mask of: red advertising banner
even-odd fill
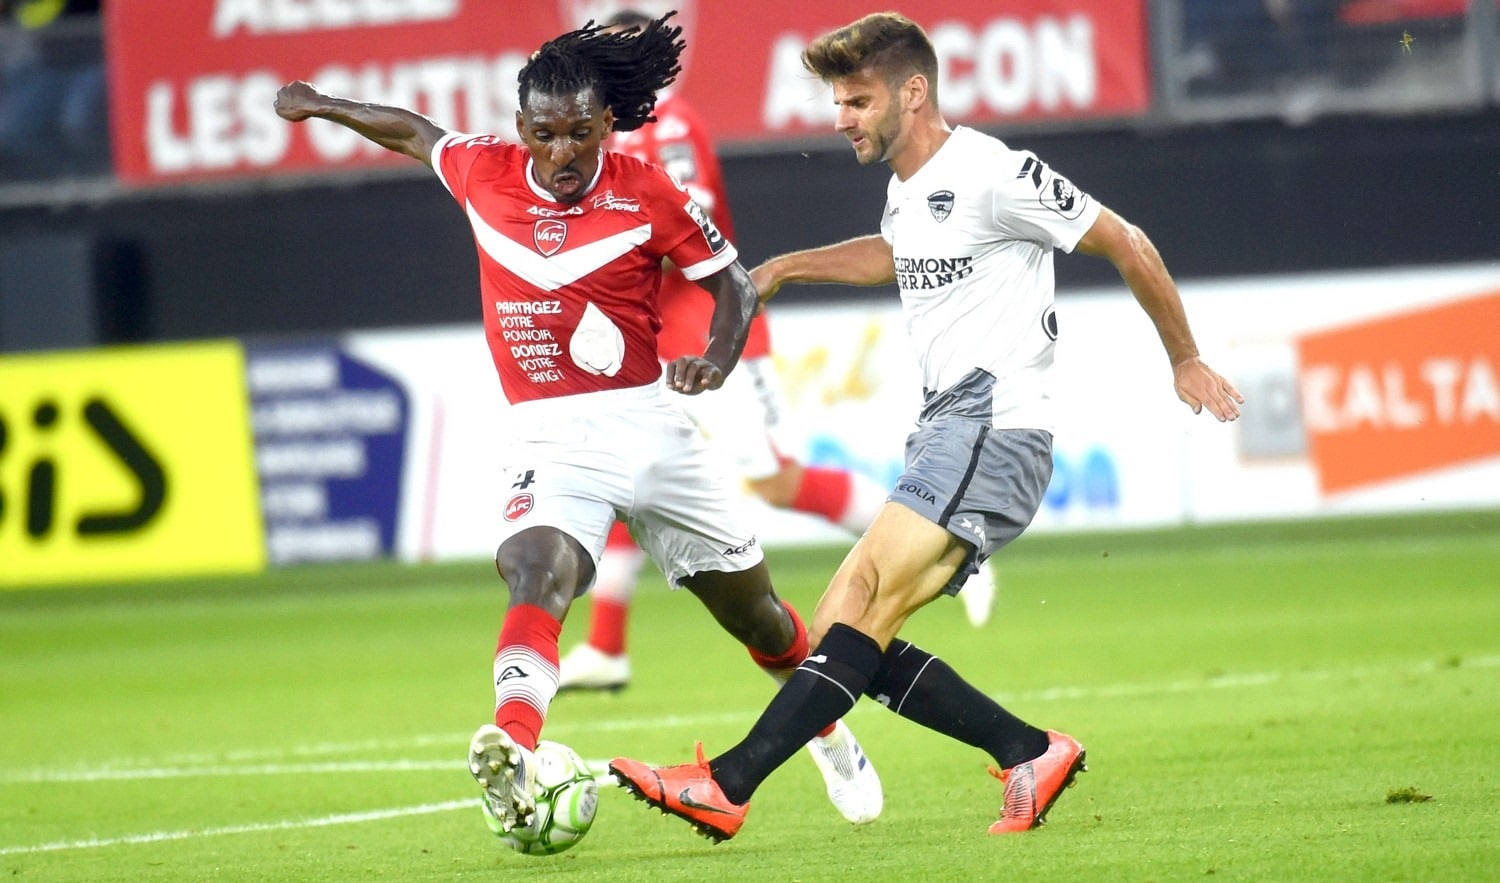
[[[337,95],[417,109],[452,130],[513,134],[517,74],[532,51],[544,41],[591,19],[602,20],[625,4],[655,14],[675,7],[689,45],[678,87],[722,143],[831,134],[834,110],[827,88],[803,71],[799,55],[813,38],[881,7],[864,0],[765,0],[747,5],[718,0],[178,0],[104,4],[113,146],[117,173],[129,183],[161,183],[227,176],[361,167],[404,162],[331,123],[288,126],[270,110],[276,89],[291,79],[306,79]],[[1149,109],[1150,84],[1145,0],[926,0],[910,13],[928,31],[940,56],[940,102],[951,124],[1131,116]]]

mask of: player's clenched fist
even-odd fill
[[[694,395],[704,391],[715,390],[722,386],[725,378],[724,372],[715,364],[701,357],[693,356],[682,356],[670,361],[665,370],[665,378],[671,389],[684,394]]]
[[[319,102],[324,96],[309,83],[302,81],[295,81],[285,85],[278,90],[274,105],[277,114],[285,119],[295,122],[304,120],[312,116],[319,106]]]

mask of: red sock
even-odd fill
[[[496,695],[495,725],[506,731],[519,745],[535,750],[548,707],[558,688],[558,643],[562,624],[540,607],[533,605],[519,605],[508,610],[499,637],[494,664]]]
[[[621,655],[625,653],[627,617],[635,579],[644,555],[637,547],[625,523],[617,520],[608,533],[604,556],[599,565],[599,574],[591,596],[592,604],[588,644],[603,653],[610,655]]]
[[[784,682],[784,675],[801,663],[809,654],[808,636],[804,625],[794,608],[785,601],[781,601],[791,618],[795,629],[794,637],[789,648],[781,654],[774,656],[768,656],[751,647],[747,647],[753,660],[779,680]],[[835,727],[834,723],[830,723],[818,736],[825,737],[832,733]]]
[[[587,643],[601,652],[610,655],[622,655],[625,651],[626,622],[629,610],[629,604],[600,597],[593,600],[590,629]]]
[[[806,466],[803,471],[801,483],[791,505],[794,510],[818,515],[835,524],[841,524],[851,499],[853,487],[851,475],[846,471],[822,467]]]
[[[626,524],[618,520],[613,523],[606,540],[606,549],[629,549],[635,547],[635,543]]]

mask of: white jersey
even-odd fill
[[[1046,378],[1052,361],[1055,338],[1053,248],[1070,252],[1099,216],[1100,205],[1029,152],[1013,150],[999,140],[969,128],[957,127],[940,149],[905,182],[892,175],[881,225],[882,236],[891,244],[906,325],[921,368],[924,391],[931,397],[972,382],[978,370],[993,378],[990,417],[995,428],[1054,428]]]

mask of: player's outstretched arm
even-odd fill
[[[1244,398],[1232,384],[1202,361],[1191,331],[1179,293],[1158,251],[1145,233],[1107,208],[1103,208],[1098,219],[1077,245],[1077,251],[1109,259],[1116,268],[1136,299],[1153,322],[1173,368],[1175,389],[1180,399],[1198,413],[1205,407],[1221,422],[1238,418]]]
[[[710,323],[708,342],[702,357],[686,356],[677,358],[668,365],[665,374],[668,384],[676,391],[690,395],[719,388],[738,362],[748,337],[751,320],[759,306],[757,294],[749,275],[739,262],[735,261],[730,266],[698,281],[699,285],[713,295],[715,307]]]
[[[894,259],[890,244],[881,235],[869,235],[822,247],[794,252],[771,258],[751,271],[751,278],[762,302],[770,300],[784,283],[832,283],[863,286],[888,284],[895,281]]]
[[[432,149],[446,131],[424,116],[401,108],[358,102],[322,93],[309,83],[295,80],[278,90],[274,106],[279,116],[295,123],[314,117],[333,121],[392,151],[406,155],[430,165]]]

